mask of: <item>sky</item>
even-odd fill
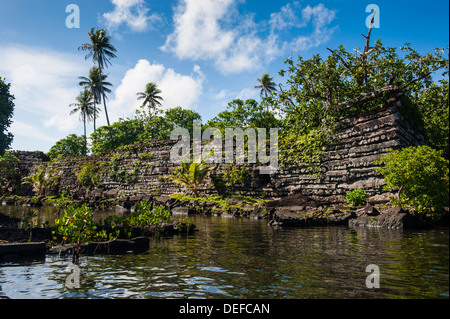
[[[164,110],[178,106],[199,112],[204,123],[226,109],[228,103],[235,99],[260,99],[258,88],[254,88],[262,74],[269,73],[277,84],[287,81],[277,73],[286,67],[284,62],[287,58],[300,56],[307,58],[315,54],[328,57],[327,47],[333,49],[342,44],[349,50],[364,47],[365,41],[361,34],[367,34],[366,18],[373,13],[369,5],[377,5],[378,23],[372,33],[372,43],[380,38],[385,46],[398,47],[410,42],[413,48],[424,54],[449,44],[449,2],[445,0],[414,1],[358,0],[271,0],[13,0],[0,0],[0,77],[11,83],[11,91],[15,98],[15,108],[10,131],[14,136],[12,150],[42,151],[46,152],[59,140],[70,134],[83,135],[83,124],[77,115],[70,115],[71,107],[82,88],[78,87],[79,76],[87,76],[93,64],[78,47],[89,41],[88,30],[106,28],[117,51],[117,57],[105,71],[113,86],[107,102],[108,111],[111,122],[132,117],[141,104],[137,99],[136,93],[144,91],[147,82],[155,82],[162,92]],[[107,125],[103,110],[96,126]],[[88,134],[92,133],[94,125],[88,124]]]

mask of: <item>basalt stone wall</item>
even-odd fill
[[[371,197],[373,203],[387,201],[390,195],[383,191],[384,179],[382,175],[375,172],[376,165],[374,163],[390,149],[394,149],[425,144],[425,140],[403,117],[398,110],[399,102],[394,105],[378,111],[349,119],[345,121],[344,126],[338,136],[337,142],[326,152],[322,168],[322,177],[317,179],[304,174],[305,169],[292,167],[281,169],[271,177],[272,187],[275,196],[281,196],[288,195],[294,192],[299,192],[316,200],[330,202],[343,202],[347,192],[357,188],[364,189]]]
[[[401,105],[397,103],[378,111],[349,119],[345,122],[336,142],[328,150],[325,155],[320,179],[309,175],[304,167],[281,167],[276,173],[269,175],[260,175],[258,167],[244,167],[248,172],[245,179],[236,184],[231,185],[223,180],[223,171],[229,168],[224,164],[218,165],[208,182],[203,185],[202,192],[211,195],[234,192],[238,194],[251,196],[264,195],[272,197],[283,197],[293,193],[300,193],[317,201],[332,203],[342,203],[347,192],[356,188],[362,188],[370,195],[372,202],[382,202],[387,200],[389,195],[382,190],[384,183],[383,176],[375,172],[375,161],[386,154],[386,150],[424,144],[425,140],[404,119],[397,108]],[[172,194],[183,190],[171,182],[168,176],[171,168],[177,167],[170,160],[170,150],[177,141],[164,140],[152,142],[148,144],[130,146],[115,154],[106,154],[84,158],[64,158],[57,161],[46,163],[54,178],[53,185],[48,191],[48,195],[66,191],[76,199],[83,199],[91,201],[138,200],[154,196]],[[78,176],[84,166],[89,162],[96,163],[98,177],[95,186],[86,187],[81,185]],[[35,156],[35,158],[24,156],[21,164],[23,172],[27,172],[46,161],[45,156]]]
[[[30,174],[34,169],[40,165],[43,165],[49,161],[49,159],[43,152],[37,151],[32,152],[28,151],[12,151],[11,153],[20,160],[19,162],[14,164],[14,167],[10,169],[15,169],[16,173],[8,178],[3,178],[0,175],[0,194],[13,194],[23,196],[29,195],[32,191],[32,187],[30,185],[22,184],[21,182],[21,178]]]

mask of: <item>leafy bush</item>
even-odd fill
[[[369,195],[363,190],[358,188],[351,191],[346,194],[346,202],[348,205],[355,206],[362,206],[366,204],[369,197]]]
[[[19,177],[19,173],[17,169],[15,167],[16,163],[20,163],[20,160],[10,152],[6,151],[4,155],[0,157],[0,185],[3,182],[13,181],[18,179]],[[0,188],[0,195],[3,191],[3,188]]]
[[[78,179],[81,185],[85,187],[89,188],[97,186],[99,181],[100,181],[99,173],[99,169],[97,164],[90,162],[84,165],[81,169],[81,170],[78,174]]]
[[[72,254],[74,262],[78,262],[81,251],[82,244],[96,240],[101,241],[114,239],[116,237],[111,233],[107,235],[105,231],[97,231],[97,227],[93,220],[93,211],[85,203],[82,207],[78,208],[71,206],[64,210],[64,214],[62,218],[55,220],[55,228],[56,226],[55,234],[61,236],[64,243],[68,243],[72,245]],[[55,236],[53,240],[57,240]]]
[[[37,168],[36,169],[36,170],[28,176],[23,178],[22,180],[22,184],[31,184],[38,192],[39,196],[43,196],[46,190],[50,183],[50,176],[49,172],[47,172],[45,167],[41,166]]]
[[[10,92],[10,83],[5,83],[6,79],[2,79],[0,76],[0,156],[2,156],[7,149],[9,149],[13,139],[13,134],[7,131],[12,122],[12,118],[14,110],[14,96]]]
[[[406,205],[410,205],[414,207],[418,213],[444,212],[444,207],[449,207],[449,161],[442,157],[442,151],[438,151],[428,146],[420,146],[416,147],[411,147],[400,150],[392,150],[388,152],[387,156],[382,157],[376,164],[385,163],[384,167],[378,168],[377,171],[385,176],[385,189],[390,190],[398,189],[398,197],[392,199],[393,203],[400,206]]]
[[[198,196],[199,188],[206,178],[209,172],[215,168],[208,167],[206,163],[203,162],[199,163],[192,162],[194,163],[181,163],[180,167],[172,170],[172,174],[168,176],[172,181],[189,189],[194,195],[196,197]]]
[[[167,223],[173,221],[171,211],[161,206],[152,207],[152,204],[146,201],[142,201],[136,208],[136,211],[129,215],[119,216],[109,216],[104,222],[105,226],[114,227],[120,227],[123,233],[122,235],[129,238],[133,236],[133,230],[138,236],[150,234],[151,232],[146,232],[150,227],[155,226],[157,227],[163,223]]]
[[[82,156],[86,155],[87,148],[86,141],[84,136],[77,136],[76,134],[72,134],[58,141],[55,145],[51,147],[47,155],[51,160],[53,160],[62,155],[69,156]]]

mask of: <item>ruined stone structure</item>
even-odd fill
[[[364,189],[371,197],[373,203],[386,201],[387,197],[382,188],[384,183],[383,176],[375,172],[375,162],[390,149],[424,144],[425,140],[405,120],[398,110],[399,101],[373,113],[366,114],[346,120],[336,142],[329,148],[324,157],[322,177],[316,178],[307,174],[303,167],[281,167],[276,173],[269,175],[260,175],[258,167],[246,167],[249,171],[248,178],[243,182],[233,186],[233,192],[250,196],[263,195],[278,198],[294,193],[300,193],[317,201],[332,203],[342,203],[347,192],[357,188]],[[32,153],[16,152],[16,156],[21,160],[20,169],[22,174],[30,173],[34,166],[46,163],[54,178],[54,185],[48,192],[58,193],[65,191],[76,199],[83,199],[91,201],[109,201],[126,198],[140,199],[152,196],[177,193],[183,191],[171,182],[168,177],[171,168],[175,167],[170,161],[170,150],[177,141],[157,141],[144,145],[135,145],[124,148],[120,153],[82,158],[64,158],[50,163],[45,156],[36,152]],[[83,187],[77,177],[83,166],[89,162],[95,163],[98,169],[98,180],[94,186]],[[217,195],[228,186],[220,185],[217,178],[212,178],[201,190],[208,195]],[[214,176],[219,176],[226,164],[217,166]],[[18,192],[20,196],[31,190],[23,185]]]

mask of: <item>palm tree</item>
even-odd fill
[[[141,92],[137,93],[138,99],[139,100],[143,99],[144,100],[143,105],[144,108],[148,103],[150,108],[156,111],[156,106],[161,104],[160,100],[161,101],[163,101],[163,98],[157,94],[159,94],[163,92],[159,89],[158,89],[156,84],[152,82],[151,82],[146,85],[146,88],[144,92]]]
[[[213,170],[215,168],[209,168],[204,162],[198,163],[181,163],[180,167],[172,171],[173,173],[169,176],[175,183],[180,184],[190,189],[193,193],[195,197],[198,197],[198,190],[200,185],[206,177],[209,171]]]
[[[47,186],[49,178],[49,174],[45,170],[45,168],[41,166],[41,167],[37,168],[35,172],[26,177],[25,176],[22,180],[22,184],[31,184],[38,192],[39,196],[45,195],[44,194],[45,190]]]
[[[112,86],[112,84],[106,81],[107,75],[105,74],[100,76],[101,72],[99,68],[94,66],[90,69],[88,77],[79,77],[80,80],[79,85],[91,91],[93,98],[95,114],[93,121],[94,125],[94,132],[96,129],[96,120],[99,109],[95,106],[101,103],[102,99],[102,92],[111,93],[111,91],[108,87]]]
[[[103,103],[108,126],[110,125],[106,104],[105,90],[103,90],[102,77],[102,71],[104,67],[108,67],[108,64],[111,65],[110,58],[116,58],[115,54],[116,50],[114,46],[110,43],[111,37],[106,35],[106,29],[95,30],[95,28],[91,28],[91,32],[88,32],[90,43],[83,44],[78,50],[88,51],[88,52],[85,58],[88,59],[92,57],[93,61],[98,64],[98,68],[100,73],[100,80],[102,92]]]
[[[267,98],[269,93],[270,95],[273,91],[277,91],[277,90],[275,86],[277,85],[273,82],[273,78],[268,75],[270,74],[266,73],[261,76],[263,77],[257,79],[258,85],[255,85],[255,88],[259,88],[261,89],[260,94],[261,97],[264,93]]]
[[[92,121],[96,115],[96,111],[94,107],[94,101],[93,96],[90,90],[84,89],[79,95],[76,99],[77,101],[76,103],[70,104],[70,107],[75,107],[70,113],[71,115],[80,112],[80,120],[83,121],[84,125],[85,149],[85,155],[87,152],[87,146],[86,123],[88,121]]]

